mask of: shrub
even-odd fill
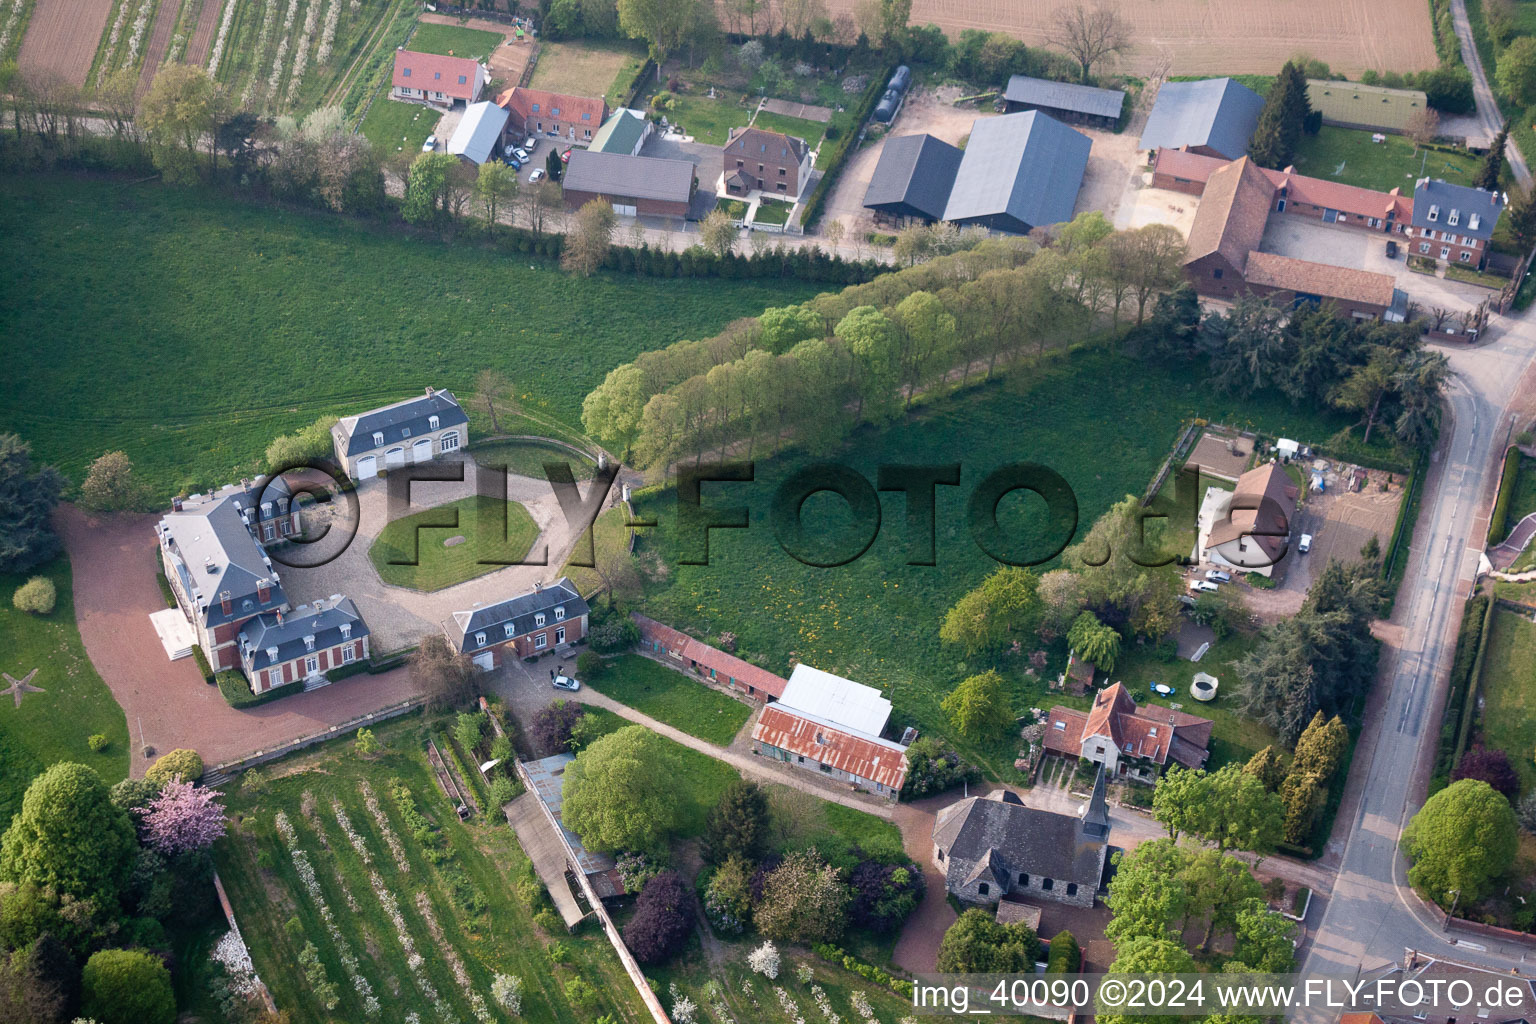
[[[1064,929],[1051,939],[1049,957],[1047,963],[1046,974],[1077,973],[1081,962],[1081,949],[1073,934]]]
[[[877,932],[896,931],[921,901],[925,888],[925,880],[920,867],[914,864],[891,865],[873,861],[864,861],[856,866],[850,875],[850,884],[853,894],[849,915],[853,923]]]
[[[491,988],[492,997],[501,1006],[514,1015],[520,1015],[522,1007],[522,983],[520,977],[498,973],[493,980]]]
[[[741,934],[749,923],[751,913],[750,866],[739,857],[732,857],[712,872],[705,890],[703,900],[705,915],[716,930],[728,934]]]
[[[933,737],[921,737],[908,747],[907,756],[909,768],[901,795],[905,799],[915,799],[939,793],[968,781],[980,781],[980,770],[975,766],[965,761],[951,748],[941,740]]]
[[[612,654],[627,650],[640,640],[639,627],[626,617],[614,616],[592,628],[588,635],[589,647],[598,654]]]
[[[382,747],[372,730],[360,727],[357,731],[354,746],[356,752],[360,755],[367,757],[377,754]]]
[[[585,1010],[589,1010],[596,1004],[598,996],[596,991],[591,985],[581,978],[572,978],[565,984],[565,993],[567,998],[572,1005]]]
[[[814,849],[789,854],[780,865],[768,873],[764,881],[762,898],[754,913],[757,926],[765,936],[782,941],[808,943],[832,941],[841,936],[846,926],[846,910],[852,894],[834,868],[822,861]]]
[[[55,609],[57,594],[55,584],[48,578],[39,576],[32,578],[15,590],[13,597],[13,605],[17,610],[37,615],[48,615]]]
[[[169,972],[160,959],[146,952],[117,949],[109,949],[94,953],[87,962],[82,973],[82,1013],[102,1024],[172,1024],[176,1016],[176,1006]]]
[[[465,751],[472,754],[479,744],[488,721],[487,716],[481,711],[471,713],[460,713],[457,717],[454,728],[454,738]]]
[[[202,759],[194,750],[182,748],[170,752],[159,758],[145,773],[145,778],[158,785],[162,786],[174,777],[178,777],[187,782],[195,782],[203,776],[204,766]]]
[[[510,761],[514,757],[513,747],[510,739],[504,735],[499,735],[492,742],[490,748],[490,758],[502,762]]]
[[[528,736],[541,756],[550,756],[568,749],[572,728],[585,713],[580,703],[555,700],[535,714]]]
[[[601,655],[591,650],[581,652],[576,661],[576,669],[578,677],[589,680],[597,677],[604,671],[605,663]]]
[[[1475,779],[1483,781],[1513,802],[1519,793],[1520,779],[1503,750],[1490,750],[1477,746],[1463,754],[1452,775],[1452,780]]]
[[[946,973],[1015,973],[1032,969],[1037,955],[1038,941],[1034,932],[1022,922],[1003,924],[996,922],[992,914],[978,909],[971,909],[964,912],[948,930],[941,941],[937,964],[939,971]]]
[[[88,746],[94,752],[100,753],[106,751],[110,746],[110,740],[105,734],[93,734],[88,737]]]
[[[555,935],[566,932],[561,917],[553,909],[546,907],[534,915],[534,922],[548,934]]]
[[[237,709],[246,709],[262,705],[286,696],[302,692],[305,684],[302,680],[273,687],[259,694],[253,692],[243,674],[236,670],[226,670],[217,673],[214,679],[218,686],[223,697],[230,706]],[[200,650],[194,647],[194,653],[201,654]]]
[[[1520,454],[1517,448],[1512,447],[1506,452],[1499,490],[1490,520],[1487,539],[1490,546],[1501,542],[1507,534],[1509,509],[1519,476]]]
[[[489,788],[489,798],[492,805],[499,808],[510,802],[515,797],[515,789],[511,779],[504,775],[497,775],[491,782]]]
[[[251,768],[243,774],[241,782],[241,789],[254,794],[261,794],[268,791],[268,781],[265,775],[257,768]]]
[[[669,959],[685,944],[693,928],[692,897],[678,874],[669,870],[660,873],[647,882],[637,901],[635,912],[623,931],[624,941],[641,963],[658,963]]]
[[[569,946],[562,941],[557,940],[548,944],[545,951],[550,962],[557,965],[568,963],[571,958],[571,951]]]

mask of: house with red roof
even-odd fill
[[[1200,561],[1227,567],[1237,572],[1254,572],[1269,578],[1286,553],[1299,491],[1283,467],[1272,461],[1248,471],[1240,476],[1233,491],[1212,487],[1199,512],[1198,554]]]
[[[459,101],[467,105],[478,100],[486,81],[486,69],[472,59],[402,50],[396,50],[390,98],[400,101],[421,103],[449,108]]]
[[[516,135],[540,135],[559,139],[565,142],[588,145],[606,120],[607,108],[604,99],[568,95],[514,86],[497,96],[496,103],[510,112],[508,130]]]
[[[782,696],[787,681],[769,671],[638,613],[632,613],[631,618],[639,628],[641,636],[641,650],[711,682],[722,684],[760,701],[774,700]]]
[[[1155,782],[1171,762],[1191,769],[1203,768],[1209,756],[1212,721],[1156,705],[1138,705],[1124,685],[1116,683],[1097,693],[1092,707],[1087,712],[1061,706],[1050,709],[1044,744],[1048,753],[1091,760],[1104,766],[1106,773],[1148,783]]]

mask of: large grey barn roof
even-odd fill
[[[946,851],[947,861],[970,873],[988,861],[993,851],[1015,872],[1024,872],[1092,886],[1098,885],[1106,837],[1085,835],[1079,817],[1027,807],[1015,801],[973,797],[940,811],[933,835],[934,844]]]
[[[1099,88],[1014,74],[1010,79],[1004,95],[1006,101],[1075,112],[1094,116],[1118,119],[1122,112],[1125,95],[1124,91]]]
[[[1246,153],[1264,101],[1259,94],[1227,77],[1190,82],[1167,82],[1161,86],[1139,142],[1140,149],[1195,147],[1206,146],[1233,160]]]
[[[629,155],[625,153],[604,153],[577,149],[572,152],[562,183],[565,189],[593,193],[616,198],[632,198],[687,202],[690,197],[695,165],[691,161]]]
[[[1091,147],[1090,138],[1037,110],[976,120],[945,209],[945,221],[976,220],[1007,215],[1033,228],[1071,220]]]
[[[866,191],[864,206],[870,208],[904,204],[935,220],[942,219],[963,154],[959,149],[930,135],[923,134],[888,138]]]

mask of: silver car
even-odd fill
[[[555,677],[552,684],[554,688],[560,689],[572,692],[578,691],[581,687],[580,681],[562,674],[561,674]]]

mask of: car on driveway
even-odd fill
[[[537,138],[531,134],[524,141],[522,147],[531,153],[536,149],[538,142]]]
[[[1298,544],[1298,550],[1300,554],[1304,554],[1309,553],[1313,538],[1311,534],[1302,534]]]
[[[1393,259],[1397,258],[1398,252],[1398,245],[1396,241],[1389,239],[1386,243],[1386,258]]]
[[[427,137],[422,147],[422,152],[427,153],[435,151],[438,143],[437,135],[433,134]]]
[[[533,170],[528,179],[530,184],[535,184],[542,180],[546,175],[545,169],[538,168]]]
[[[1203,580],[1191,580],[1188,586],[1189,591],[1193,593],[1215,593],[1220,589],[1216,583]]]
[[[574,692],[579,690],[581,686],[580,681],[562,674],[555,676],[552,684],[554,688]]]
[[[1227,572],[1216,570],[1208,570],[1205,574],[1206,580],[1219,583],[1231,583],[1232,577]]]
[[[527,149],[519,148],[515,150],[513,155],[521,162],[526,163],[530,157]]]
[[[572,151],[572,148],[568,148],[562,152],[560,158],[563,163],[568,163],[570,159]]]

